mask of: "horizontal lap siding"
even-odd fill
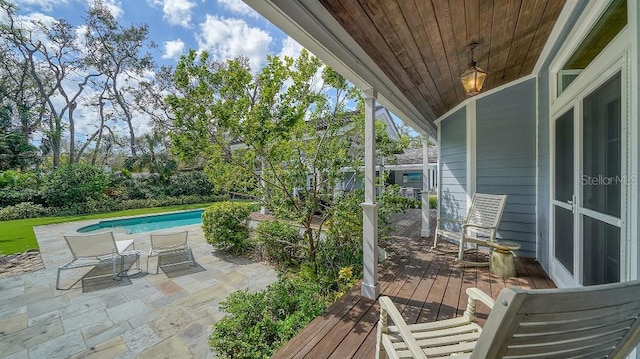
[[[457,111],[444,120],[440,122],[440,160],[439,164],[440,180],[438,187],[439,190],[440,210],[439,216],[450,218],[461,219],[466,216],[466,193],[467,171],[466,154],[467,150],[466,139],[466,112],[464,108]]]
[[[479,193],[507,194],[508,198],[499,228],[498,237],[519,242],[522,246],[519,255],[530,257],[536,257],[536,107],[535,80],[533,79],[510,87],[504,90],[477,100],[476,113],[476,188]]]

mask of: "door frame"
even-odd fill
[[[633,160],[637,160],[635,152],[638,147],[637,136],[631,131],[634,127],[630,122],[631,104],[628,97],[631,92],[629,74],[633,72],[629,69],[632,63],[630,54],[633,35],[628,24],[567,88],[561,94],[557,94],[557,74],[608,5],[610,2],[597,2],[598,13],[589,12],[577,22],[582,24],[572,32],[565,42],[565,46],[551,64],[549,74],[549,94],[550,98],[549,119],[549,147],[550,153],[549,180],[549,205],[547,209],[549,214],[549,252],[547,253],[551,279],[561,287],[572,287],[581,286],[584,268],[582,258],[582,214],[597,215],[592,217],[599,219],[601,215],[580,207],[582,203],[581,183],[583,152],[582,124],[583,120],[583,100],[620,71],[621,78],[621,173],[629,180],[637,180],[636,176],[631,172]],[[574,218],[574,273],[573,277],[557,273],[557,266],[554,262],[555,242],[555,220],[554,216],[555,186],[555,120],[567,112],[570,108],[574,108],[574,188],[576,199]],[[624,281],[637,278],[634,265],[638,259],[637,246],[630,234],[634,233],[631,214],[634,200],[630,197],[636,192],[631,186],[621,185],[621,219],[615,219],[620,226],[621,265],[620,279]],[[606,223],[611,223],[613,218],[604,218]]]

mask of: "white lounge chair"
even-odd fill
[[[458,251],[458,260],[464,261],[464,255],[468,243],[474,243],[478,245],[493,248],[493,246],[487,244],[487,242],[495,242],[498,228],[507,198],[507,195],[499,195],[475,193],[473,197],[471,206],[465,220],[458,220],[441,217],[437,218],[436,230],[434,241],[433,249],[437,249],[438,238],[443,237],[452,239],[458,242],[459,246]],[[482,266],[488,266],[490,262],[475,262],[465,261],[468,264]],[[450,223],[448,228],[445,228],[445,222]]]
[[[136,251],[133,240],[126,240],[116,241],[112,232],[104,232],[100,233],[85,235],[64,236],[66,242],[72,254],[72,260],[68,263],[58,268],[56,284],[56,289],[62,289],[59,287],[60,275],[62,270],[88,266],[94,266],[104,261],[109,260],[113,262],[112,275],[112,279],[117,279],[117,275],[123,272],[124,261],[124,257],[130,255],[135,255],[137,267],[139,270],[139,251]],[[116,273],[116,263],[119,258],[121,262],[120,272]],[[65,289],[70,289],[73,285]]]
[[[180,262],[172,263],[169,265],[175,265],[190,262],[192,266],[196,264],[193,258],[193,254],[187,242],[188,236],[188,231],[168,234],[151,234],[151,247],[147,259],[147,271],[148,273],[149,259],[150,257],[173,253],[186,252],[188,255],[188,260]],[[156,274],[158,273],[160,261],[158,257],[156,269]]]
[[[476,288],[466,289],[469,297],[466,311],[462,317],[422,324],[407,325],[399,312],[388,297],[380,297],[381,312],[377,330],[376,358],[442,358],[623,358],[638,345],[640,338],[640,281],[628,282],[570,289],[526,290],[515,288],[504,288],[495,302],[487,295]],[[483,328],[476,324],[475,307],[477,299],[493,308]],[[394,326],[387,326],[388,315],[394,321]]]

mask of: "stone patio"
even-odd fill
[[[204,239],[200,225],[180,227],[189,230],[189,242],[197,265],[182,264],[165,266],[174,260],[178,263],[182,258],[160,257],[162,268],[159,273],[154,275],[157,257],[150,259],[148,274],[145,270],[146,256],[149,246],[149,233],[130,235],[116,232],[116,240],[134,239],[136,249],[141,250],[141,265],[143,272],[115,281],[110,278],[111,269],[108,265],[67,270],[62,272],[61,288],[72,286],[70,290],[55,290],[57,267],[69,261],[71,254],[63,238],[64,234],[74,234],[77,228],[97,221],[93,220],[38,227],[34,228],[46,269],[23,275],[0,279],[0,358],[210,358],[215,357],[208,344],[208,337],[212,331],[213,324],[224,315],[218,310],[219,304],[232,292],[239,289],[261,290],[277,279],[277,272],[263,264],[214,252]],[[131,257],[126,266],[134,264]],[[158,232],[173,232],[175,228]]]

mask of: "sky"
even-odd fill
[[[175,65],[181,54],[187,53],[189,49],[206,50],[215,58],[226,59],[241,55],[248,57],[254,69],[260,67],[265,63],[267,54],[297,56],[302,47],[241,0],[101,0],[123,26],[146,23],[149,27],[150,39],[158,45],[152,52],[157,63],[163,65]],[[94,0],[12,0],[19,8],[19,14],[28,17],[50,17],[56,19],[62,18],[74,25],[81,25],[88,4]]]

